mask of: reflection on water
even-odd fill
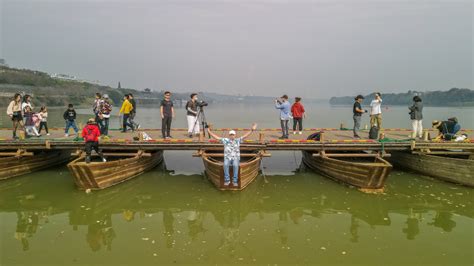
[[[472,249],[474,210],[472,202],[472,190],[442,182],[430,180],[399,172],[392,173],[385,195],[367,195],[314,174],[305,172],[287,176],[267,176],[265,180],[261,177],[243,192],[219,192],[200,175],[182,176],[157,170],[125,183],[106,190],[88,194],[75,190],[72,180],[65,168],[61,168],[0,182],[0,219],[2,223],[2,250],[0,260],[1,264],[26,263],[110,263],[246,263],[351,263],[378,264],[380,260],[389,259],[396,264],[412,260],[416,263],[433,263],[470,264],[473,257],[466,256]]]

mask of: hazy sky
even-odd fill
[[[169,89],[175,91],[208,91],[237,94],[274,95],[286,94],[315,98],[327,98],[334,95],[351,95],[379,90],[383,92],[406,91],[410,89],[431,90],[459,87],[473,88],[473,2],[450,0],[373,1],[351,0],[303,1],[257,0],[253,1],[233,0],[221,1],[205,0],[201,1],[181,0],[160,1],[68,0],[47,1],[39,0],[0,0],[0,54],[11,66],[41,70],[51,73],[65,73],[115,86],[120,80],[123,86],[137,88]]]

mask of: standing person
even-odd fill
[[[99,108],[100,110],[99,116],[101,117],[102,123],[101,134],[105,136],[109,135],[108,134],[109,125],[109,121],[112,110],[112,106],[110,102],[108,94],[104,94],[103,96],[103,100]]]
[[[172,136],[170,135],[172,119],[175,115],[174,110],[173,103],[171,100],[171,93],[167,90],[164,94],[164,99],[161,101],[160,112],[162,120],[162,135],[164,139],[172,138]]]
[[[275,108],[280,110],[280,121],[282,132],[282,137],[279,138],[282,139],[288,139],[289,135],[288,130],[289,132],[288,123],[290,119],[290,110],[291,106],[289,102],[288,101],[288,97],[287,95],[283,95],[280,99],[276,99],[275,102]]]
[[[189,137],[192,138],[194,133],[195,134],[199,134],[200,130],[200,126],[198,120],[197,122],[198,116],[197,118],[198,113],[197,106],[197,102],[198,98],[196,93],[192,93],[190,96],[191,99],[187,102],[186,107],[185,107],[187,111],[188,134]]]
[[[16,93],[13,98],[13,99],[10,103],[7,108],[7,114],[10,118],[12,121],[13,126],[13,130],[12,135],[13,133],[13,139],[17,139],[18,138],[16,134],[18,126],[20,126],[20,130],[24,131],[24,127],[22,111],[21,95],[18,93]]]
[[[95,120],[95,118],[90,118],[88,121],[87,125],[83,128],[82,133],[82,137],[84,138],[85,144],[86,159],[85,157],[86,164],[91,162],[91,156],[92,150],[95,150],[96,152],[101,158],[103,162],[106,162],[106,160],[103,155],[103,154],[99,149],[99,143],[100,131],[98,126]]]
[[[134,127],[133,126],[129,121],[130,115],[133,109],[133,107],[131,103],[129,101],[129,96],[127,95],[124,96],[124,102],[123,100],[122,106],[119,112],[121,115],[123,112],[122,131],[120,132],[125,133],[127,130],[127,126],[131,128],[132,131],[134,131]]]
[[[42,106],[39,113],[41,117],[41,121],[40,121],[38,133],[41,133],[42,129],[45,128],[46,134],[48,137],[50,134],[48,129],[47,122],[48,112],[46,106]]]
[[[30,106],[28,105],[26,105],[24,110],[25,124],[25,131],[28,137],[29,136],[34,136],[39,137],[41,136],[38,132],[36,128],[36,123],[34,115],[35,115],[32,111]]]
[[[413,128],[412,138],[416,138],[418,135],[418,138],[422,138],[423,132],[422,120],[423,118],[422,112],[423,108],[422,99],[418,96],[414,96],[413,99],[414,104],[410,107],[408,107],[410,111],[410,118],[412,121],[412,130]]]
[[[76,125],[76,122],[75,122],[77,114],[76,113],[72,104],[68,104],[68,109],[64,112],[63,117],[65,121],[66,124],[65,129],[65,137],[68,137],[69,135],[69,129],[72,127],[74,129],[76,136],[78,132],[79,131]]]
[[[381,108],[382,100],[381,95],[378,91],[375,95],[374,99],[370,104],[371,109],[370,118],[370,123],[371,127],[377,125],[378,129],[381,130],[382,128],[382,113]]]
[[[100,129],[102,130],[103,124],[101,123],[103,123],[102,119],[100,115],[100,106],[101,106],[103,101],[101,93],[97,92],[95,95],[95,99],[92,107],[94,115],[95,115],[95,120],[97,123]]]
[[[296,129],[298,124],[299,133],[300,135],[302,134],[303,126],[303,120],[306,116],[305,110],[303,104],[301,104],[301,98],[299,97],[295,97],[295,102],[292,106],[291,108],[291,112],[293,117],[293,134],[297,134]]]
[[[361,106],[361,104],[364,98],[362,95],[359,95],[355,97],[355,102],[353,106],[353,117],[354,125],[353,130],[354,138],[360,139],[359,132],[361,121],[362,114],[367,112],[367,110],[363,110]]]
[[[236,133],[233,129],[229,131],[229,138],[222,138],[217,135],[211,131],[211,128],[208,128],[209,135],[216,139],[221,141],[224,145],[224,186],[230,185],[230,177],[229,168],[231,163],[233,167],[233,180],[232,185],[237,188],[238,184],[238,178],[240,158],[240,145],[243,140],[248,137],[251,133],[255,131],[257,127],[257,123],[254,123],[251,128],[251,130],[243,135],[239,138],[236,138]]]
[[[132,93],[129,93],[128,95],[128,99],[131,104],[133,108],[130,114],[129,121],[130,123],[133,127],[136,130],[140,128],[140,124],[135,122],[134,120],[136,115],[137,109],[136,109],[137,107],[136,102],[134,98]]]
[[[23,101],[21,107],[22,111],[24,111],[24,109],[28,106],[30,107],[31,111],[33,111],[33,107],[31,101],[31,95],[26,94],[25,96],[24,94]]]

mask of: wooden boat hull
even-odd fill
[[[334,180],[343,182],[361,189],[368,192],[375,192],[379,190],[383,190],[385,182],[392,168],[391,164],[385,160],[377,157],[373,158],[361,158],[362,161],[345,160],[336,158],[324,157],[314,157],[312,152],[303,151],[303,163],[313,170],[326,176]]]
[[[255,180],[259,173],[262,157],[258,154],[255,155],[255,157],[247,158],[249,160],[244,160],[244,158],[241,158],[239,169],[239,173],[238,186],[234,187],[232,184],[228,186],[224,186],[224,176],[223,163],[222,158],[214,158],[203,153],[202,157],[205,168],[205,172],[207,176],[216,187],[221,190],[242,190]],[[232,183],[233,172],[233,168],[231,165],[229,170],[231,181]]]
[[[414,154],[407,152],[392,152],[392,162],[398,166],[412,170],[422,174],[450,182],[465,185],[470,187],[474,187],[474,160],[469,158],[467,155],[465,159],[434,155],[422,154]]]
[[[0,180],[8,179],[9,178],[26,174],[60,164],[68,162],[71,158],[71,150],[55,150],[53,151],[43,151],[37,152],[33,155],[29,156],[10,156],[0,157]]]
[[[109,158],[107,162],[97,162],[85,163],[84,157],[80,157],[67,165],[74,178],[75,183],[79,189],[84,190],[90,189],[93,190],[100,190],[121,183],[137,176],[159,165],[163,160],[163,151],[156,151],[147,156],[138,155],[112,160]]]

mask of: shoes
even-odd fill
[[[302,131],[299,131],[299,135],[302,135]]]
[[[296,135],[298,133],[295,131],[294,130],[293,135]]]
[[[234,187],[238,187],[238,183],[234,183],[233,181],[232,186]]]
[[[69,134],[66,133],[64,136],[67,138],[68,136],[69,138]]]
[[[105,162],[103,163],[107,162],[106,158],[104,157],[102,157],[102,162]]]
[[[191,132],[188,136],[189,138],[193,138],[193,134]]]
[[[52,134],[48,133],[45,135],[49,136]]]
[[[142,125],[138,124],[137,125],[135,128],[135,130],[137,130],[141,128],[141,126]]]
[[[91,161],[91,160],[90,156],[86,156],[85,161],[86,163],[90,163]]]
[[[173,137],[169,135],[167,138],[172,139]]]
[[[42,136],[40,135],[36,135],[37,138],[38,136],[38,138]]]
[[[361,137],[357,135],[354,135],[355,140],[356,139],[360,139]]]
[[[225,186],[229,186],[230,185],[230,181],[227,181],[226,183],[225,181],[223,185]]]

